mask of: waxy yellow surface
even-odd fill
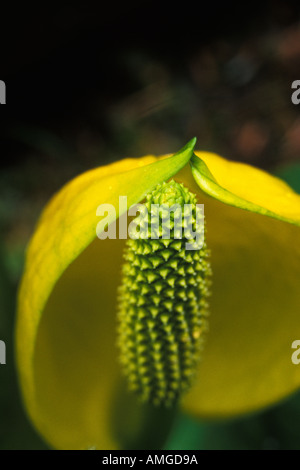
[[[194,139],[179,153],[171,157],[145,157],[125,160],[87,172],[66,185],[50,202],[43,213],[28,248],[25,269],[19,292],[16,339],[18,367],[25,404],[34,424],[53,447],[70,449],[95,447],[104,449],[145,447],[157,433],[153,448],[161,446],[172,420],[172,410],[165,412],[140,405],[127,393],[121,380],[115,329],[117,290],[120,280],[124,240],[99,240],[95,237],[98,218],[95,211],[100,204],[109,203],[118,208],[119,195],[127,195],[129,206],[142,200],[155,185],[172,177],[197,194],[199,203],[204,203],[207,231],[207,242],[212,254],[213,281],[211,303],[210,328],[196,382],[180,405],[193,416],[224,417],[249,412],[274,403],[297,389],[300,383],[300,371],[291,361],[291,343],[299,338],[300,328],[300,197],[282,181],[248,165],[231,162],[213,154],[198,151],[192,158]]]

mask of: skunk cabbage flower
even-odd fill
[[[194,151],[194,138],[178,154],[159,157],[151,156],[124,160],[86,172],[73,180],[54,196],[43,212],[28,248],[24,273],[19,292],[16,334],[17,360],[21,386],[26,408],[36,428],[53,447],[61,449],[116,449],[161,448],[171,426],[177,407],[194,416],[210,418],[228,417],[257,410],[272,404],[296,390],[300,383],[300,373],[291,360],[291,346],[300,331],[300,196],[281,180],[251,166],[228,161],[212,153]],[[172,179],[197,197],[197,203],[204,205],[206,244],[211,254],[212,282],[209,300],[209,328],[200,361],[191,361],[197,370],[190,387],[175,404],[156,402],[144,403],[130,391],[121,371],[119,356],[117,311],[121,309],[121,331],[126,322],[126,304],[117,304],[125,286],[120,289],[125,239],[99,239],[95,233],[99,218],[96,211],[100,204],[112,204],[117,210],[108,214],[106,222],[109,226],[126,215],[128,207],[143,201],[157,186]],[[122,361],[132,372],[130,360],[126,361],[128,335],[123,334]],[[127,196],[127,206],[119,207],[119,196]],[[160,304],[159,289],[152,301]],[[137,316],[143,311],[142,306],[133,310]],[[161,267],[153,265],[153,278]],[[194,308],[201,299],[194,295]],[[146,396],[149,391],[145,371]],[[180,294],[175,285],[175,297]],[[178,349],[175,341],[172,347]]]

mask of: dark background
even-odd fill
[[[260,1],[242,2],[174,2],[168,6],[147,1],[111,2],[107,4],[84,2],[79,6],[70,2],[55,6],[47,1],[31,9],[30,4],[1,6],[0,59],[0,79],[5,81],[7,89],[7,104],[0,106],[0,338],[7,344],[7,365],[0,368],[0,449],[47,448],[31,427],[22,409],[14,367],[13,336],[16,291],[23,268],[24,250],[43,205],[62,184],[83,171],[128,156],[169,153],[178,150],[194,135],[198,138],[197,148],[218,153],[229,159],[243,161],[281,175],[300,192],[300,127],[299,108],[291,103],[291,83],[300,78],[300,4],[296,1]],[[285,403],[256,415],[224,423],[198,423],[185,416],[180,416],[168,443],[169,449],[222,448],[299,448],[300,428],[298,421],[300,398],[296,395]]]

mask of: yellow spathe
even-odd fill
[[[16,341],[18,366],[25,403],[32,420],[46,439],[56,448],[87,448],[93,446],[104,449],[143,446],[149,429],[163,430],[154,445],[159,446],[172,420],[172,412],[167,413],[139,406],[121,386],[115,334],[116,289],[120,281],[123,240],[95,240],[97,223],[96,210],[99,204],[110,203],[118,207],[118,195],[127,195],[129,206],[140,201],[156,184],[172,177],[197,194],[199,203],[204,203],[207,231],[207,243],[212,252],[213,286],[212,290],[210,328],[196,384],[183,399],[182,407],[194,415],[211,417],[228,416],[253,410],[274,403],[300,386],[300,373],[291,361],[291,344],[300,329],[300,296],[299,291],[300,267],[300,197],[280,180],[250,166],[227,161],[213,154],[198,152],[192,158],[192,171],[187,163],[192,155],[194,140],[177,154],[168,158],[145,157],[135,160],[125,160],[83,174],[64,187],[50,202],[43,213],[28,249],[25,270],[19,293]]]

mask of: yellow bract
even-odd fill
[[[202,176],[202,189],[214,197],[201,196],[201,200],[204,204],[207,228],[207,243],[212,252],[213,292],[211,303],[210,329],[198,376],[198,381],[184,400],[185,409],[200,416],[218,417],[248,412],[271,404],[298,388],[300,383],[300,372],[291,361],[291,344],[300,332],[300,293],[299,289],[300,273],[300,196],[282,181],[247,165],[227,161],[215,155],[198,152],[198,156],[207,166],[215,179],[213,192],[210,179]],[[197,189],[196,183],[191,183],[190,175],[186,174],[181,176],[190,182],[192,191]],[[193,157],[193,171],[195,175],[197,161]],[[241,196],[243,205],[246,210],[240,210],[239,205]],[[197,182],[201,178],[198,173]]]
[[[27,408],[34,423],[49,442],[57,448],[87,448],[91,446],[108,449],[151,445],[150,437],[161,432],[152,447],[159,446],[172,420],[172,414],[143,407],[124,391],[120,376],[115,335],[116,290],[120,282],[123,240],[95,240],[97,223],[96,210],[100,203],[109,203],[118,207],[118,195],[127,195],[129,206],[140,201],[157,183],[173,177],[198,195],[198,203],[204,203],[207,231],[207,243],[212,252],[213,286],[209,335],[198,375],[198,380],[181,404],[188,412],[201,416],[227,416],[252,410],[272,403],[296,389],[300,383],[300,373],[291,361],[291,344],[300,330],[300,299],[299,290],[300,268],[300,197],[280,180],[252,167],[227,161],[213,154],[197,152],[192,161],[193,177],[189,165],[180,171],[191,157],[194,141],[171,158],[146,157],[134,160],[126,160],[85,173],[67,185],[54,197],[43,213],[28,250],[25,270],[19,294],[17,332],[17,356],[22,388]]]
[[[65,186],[50,202],[43,212],[27,251],[25,270],[19,291],[16,339],[18,368],[26,406],[33,420],[42,433],[56,447],[86,448],[100,442],[103,447],[112,448],[117,445],[112,439],[111,420],[107,422],[105,416],[112,416],[106,398],[110,397],[113,372],[113,365],[109,360],[116,362],[114,331],[116,291],[114,284],[118,282],[118,277],[121,265],[121,252],[118,240],[98,241],[94,242],[100,250],[87,264],[87,252],[75,278],[78,283],[72,281],[68,289],[67,278],[70,270],[72,277],[77,265],[75,261],[63,278],[60,277],[74,260],[81,262],[80,254],[96,237],[96,227],[99,219],[96,215],[97,207],[101,204],[109,203],[118,208],[120,195],[127,195],[128,207],[140,201],[159,183],[170,178],[186,164],[192,155],[195,139],[193,139],[179,152],[172,157],[159,159],[152,156],[135,159],[128,159],[84,173]],[[56,306],[57,293],[64,282],[61,299],[64,304]],[[91,394],[94,394],[100,408],[99,415],[92,405]],[[45,339],[43,335],[43,321],[52,324],[46,327]],[[89,354],[89,347],[96,348],[97,354]],[[47,314],[52,301],[55,306],[52,313]],[[99,375],[101,379],[97,387],[93,382]],[[96,325],[91,321],[94,314]],[[46,305],[51,293],[50,304]],[[85,266],[88,270],[83,277]],[[83,338],[88,338],[86,346]],[[62,344],[58,343],[61,335]],[[80,380],[83,391],[81,395]],[[53,289],[59,279],[59,284]]]
[[[192,171],[194,176],[200,188],[209,195],[224,203],[256,213],[268,216],[300,226],[299,195],[294,192],[287,184],[263,171],[242,163],[231,162],[211,153],[197,152],[198,159],[195,154],[191,159]]]

